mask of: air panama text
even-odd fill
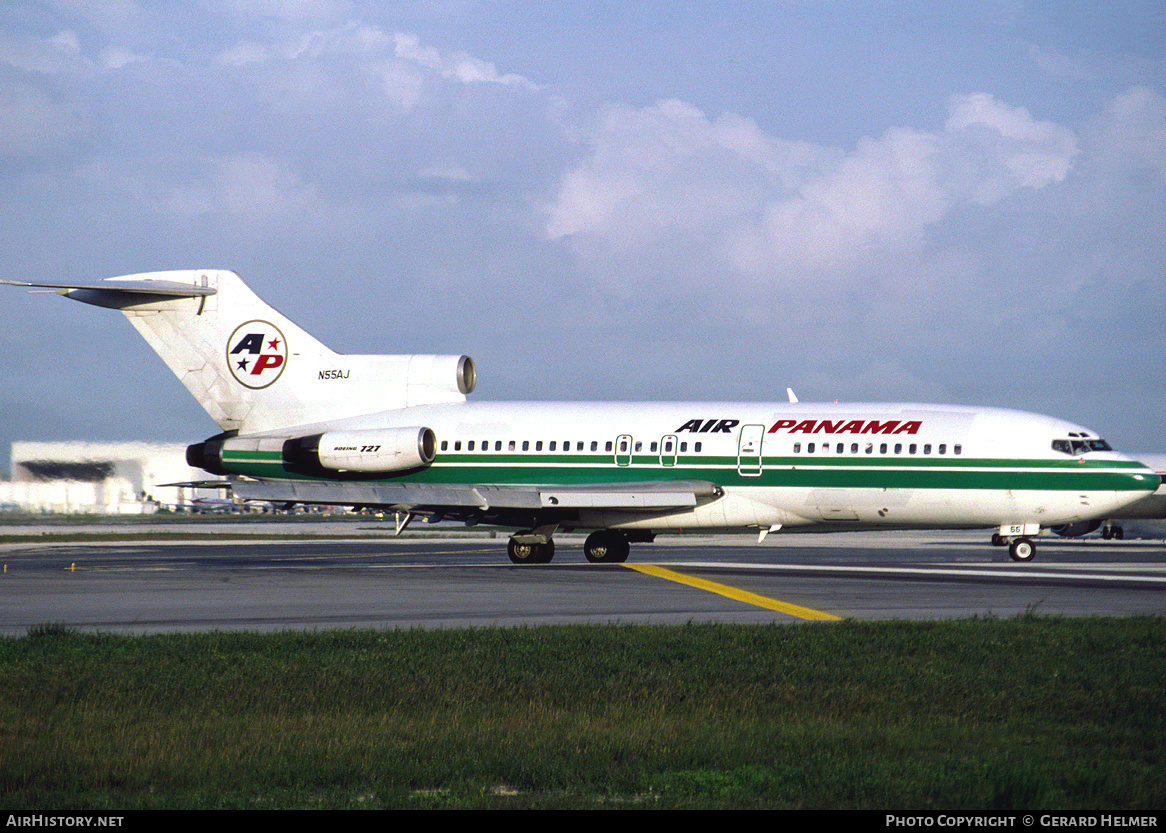
[[[783,419],[777,421],[769,428],[767,433],[777,433],[783,431],[789,433],[818,434],[880,434],[889,435],[908,434],[913,435],[918,433],[922,424],[922,420],[912,420],[908,421],[894,420],[881,421],[856,419],[848,420],[805,420]]]

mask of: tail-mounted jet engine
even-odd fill
[[[431,428],[410,427],[397,429],[334,431],[288,440],[283,444],[283,456],[286,467],[296,471],[338,473],[350,472],[360,474],[394,474],[426,467],[434,461],[436,449],[436,438]]]
[[[339,430],[292,438],[245,438],[221,436],[187,447],[187,463],[215,474],[247,473],[248,464],[259,466],[279,460],[285,472],[315,476],[350,476],[355,478],[396,475],[424,468],[433,462],[437,450],[434,431],[427,427],[404,427],[372,430]]]

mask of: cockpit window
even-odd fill
[[[1111,446],[1103,439],[1058,439],[1052,441],[1052,449],[1065,454],[1073,456],[1094,451],[1112,451]]]

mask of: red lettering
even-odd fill
[[[795,425],[795,421],[791,419],[784,419],[778,421],[769,429],[767,433],[774,433],[784,428],[788,428]]]
[[[798,423],[790,429],[790,433],[812,433],[816,422],[815,420],[805,420]]]
[[[842,424],[841,419],[835,423],[827,420],[823,420],[818,425],[814,432],[815,433],[835,433]]]
[[[904,423],[896,430],[892,433],[897,434],[905,433],[912,434],[916,434],[921,426],[921,421],[909,421]]]
[[[881,423],[876,420],[870,420],[860,433],[873,433],[892,434],[894,428],[900,424],[898,420]]]
[[[283,356],[270,354],[265,355],[261,355],[257,358],[254,366],[251,371],[251,375],[259,375],[265,370],[279,367],[283,364],[284,360]]]
[[[851,433],[856,434],[861,432],[864,422],[863,420],[851,420],[835,432],[838,433]]]

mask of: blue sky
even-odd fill
[[[1166,394],[1166,8],[1161,2],[739,3],[346,2],[342,0],[8,0],[0,8],[0,276],[29,280],[86,280],[167,268],[233,268],[272,304],[342,353],[465,352],[476,358],[481,399],[782,399],[788,385],[804,400],[919,400],[1016,407],[1076,419],[1127,450],[1166,451],[1161,413]],[[15,439],[201,439],[217,430],[120,315],[10,288],[0,301],[0,449]]]

